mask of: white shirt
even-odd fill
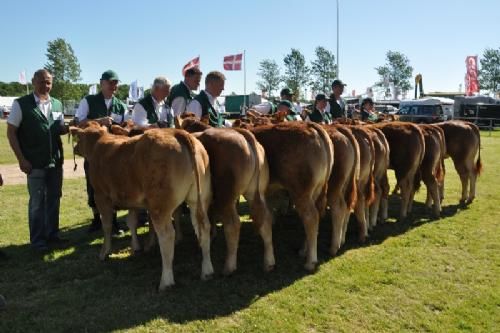
[[[144,108],[140,103],[136,103],[133,109],[131,118],[134,123],[139,126],[148,126],[149,122],[147,118],[147,112]],[[152,96],[151,96],[156,113],[159,121],[167,121],[168,114],[171,113],[171,109],[165,105],[164,101],[159,102]]]
[[[174,116],[176,116],[180,115],[186,111],[187,107],[187,102],[185,98],[181,96],[177,96],[172,102],[171,108],[172,108]],[[182,81],[182,84],[184,84],[188,90],[189,92],[190,90],[190,88],[186,85],[184,81]]]
[[[75,118],[78,118],[79,122],[84,120],[88,118],[87,117],[89,112],[89,106],[86,98],[84,97],[80,102],[77,110],[75,114]],[[121,123],[124,119],[124,115],[114,114],[116,113],[111,113],[110,116],[113,120],[113,121],[117,123]],[[112,102],[112,98],[108,99],[104,99],[105,104],[107,109],[108,109],[108,111],[111,106]]]
[[[11,111],[7,120],[8,123],[16,127],[19,127],[22,121],[22,111],[20,106],[17,100],[15,100],[12,105]],[[37,105],[40,110],[45,117],[48,118],[49,111],[51,111],[52,105],[50,95],[46,101],[41,101],[37,95],[33,93],[34,98]],[[64,114],[61,112],[53,112],[52,115],[54,121],[59,121],[64,122]]]
[[[256,110],[257,111],[262,114],[269,114],[272,109],[272,104],[269,102],[264,102],[266,103],[256,104],[258,105],[253,105],[251,108]]]
[[[201,119],[202,113],[202,109],[201,105],[197,100],[193,99],[187,106],[186,108],[186,112],[190,112],[194,114],[198,119]],[[217,113],[219,113],[219,109],[217,100],[210,93],[205,90],[203,90],[206,94],[208,98],[210,103],[213,107]]]

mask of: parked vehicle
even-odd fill
[[[418,123],[432,123],[450,119],[452,118],[450,113],[445,114],[443,104],[440,99],[434,98],[423,98],[425,99],[411,100],[405,100],[401,101],[399,110],[397,114],[401,121],[408,121]],[[449,110],[453,110],[452,106]]]

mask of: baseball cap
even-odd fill
[[[317,94],[315,98],[316,101],[327,100],[327,98],[325,94]]]
[[[333,81],[332,86],[332,87],[337,86],[346,86],[346,84],[344,84],[341,80],[337,79]]]
[[[119,78],[116,72],[112,70],[107,70],[102,74],[101,79],[102,80],[115,81],[113,80],[119,81]]]
[[[281,90],[280,95],[281,96],[283,96],[294,95],[293,91],[290,88],[286,87],[285,88]]]

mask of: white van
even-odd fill
[[[446,98],[434,97],[430,98],[426,98],[414,100],[404,100],[400,102],[399,111],[397,113],[402,121],[409,121],[419,123],[430,123],[453,119],[454,100]]]

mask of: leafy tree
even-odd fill
[[[410,66],[410,62],[408,58],[403,54],[399,52],[393,51],[388,51],[386,55],[387,62],[384,66],[376,67],[375,69],[382,80],[376,83],[377,86],[384,86],[384,80],[388,78],[388,81],[393,82],[396,89],[396,94],[399,94],[400,91],[405,92],[409,91],[412,86],[410,79],[412,78],[413,67]]]
[[[120,84],[115,94],[116,97],[121,100],[126,100],[129,94],[129,85],[125,84]]]
[[[315,49],[316,59],[311,62],[311,73],[314,78],[311,82],[311,86],[313,90],[317,93],[326,93],[330,91],[330,87],[331,83],[337,75],[337,69],[335,63],[335,57],[333,53],[323,47],[320,46]]]
[[[490,92],[494,92],[498,90],[497,85],[500,84],[500,48],[496,49],[491,49],[487,48],[484,52],[483,56],[480,60],[481,67],[479,71],[479,77],[480,87],[485,90],[489,90]]]
[[[21,84],[17,82],[12,82],[8,83],[4,82],[0,82],[0,96],[11,96],[15,97],[20,96],[26,94],[26,86]]]
[[[273,94],[273,93],[278,87],[278,86],[282,79],[281,80],[280,70],[278,64],[273,60],[266,59],[260,62],[260,67],[258,73],[262,80],[257,82],[257,87],[262,91],[267,91],[270,98]]]
[[[48,60],[44,67],[53,75],[53,88],[51,94],[63,100],[70,100],[77,99],[79,94],[79,89],[73,87],[72,83],[79,81],[81,72],[79,63],[70,44],[66,42],[63,38],[59,38],[48,42],[47,51],[46,55]]]
[[[288,87],[294,92],[298,100],[300,97],[301,88],[309,83],[309,78],[310,70],[306,63],[305,58],[299,50],[292,48],[291,53],[285,56],[284,61],[286,67],[285,72],[283,79]]]

